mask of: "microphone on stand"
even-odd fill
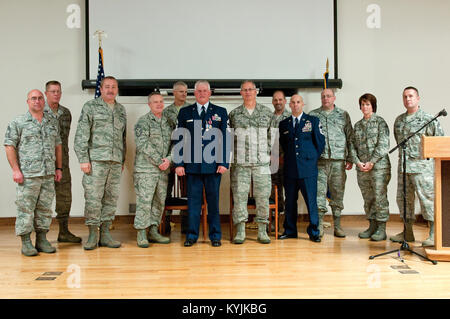
[[[447,116],[447,111],[445,109],[441,110],[438,114],[438,118],[440,116]]]

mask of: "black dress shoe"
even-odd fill
[[[217,247],[221,246],[221,241],[219,240],[212,240],[211,242],[213,247]]]
[[[289,235],[284,233],[280,235],[279,234],[278,239],[283,239],[294,238],[298,238],[298,237],[294,235]]]
[[[321,242],[321,240],[320,236],[310,236],[310,237],[309,239],[314,242]]]
[[[191,239],[187,239],[186,241],[185,239],[184,245],[185,247],[189,247],[194,245],[195,243],[195,241]]]

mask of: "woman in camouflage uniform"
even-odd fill
[[[367,93],[359,97],[359,102],[360,108],[363,114],[363,118],[355,124],[352,145],[354,149],[354,156],[353,161],[357,167],[357,179],[364,201],[364,207],[366,216],[370,223],[369,228],[359,234],[359,238],[370,238],[374,241],[386,240],[386,223],[389,217],[389,205],[387,197],[387,186],[391,177],[391,164],[388,156],[389,144],[389,129],[384,119],[376,114],[377,106],[377,102],[376,97],[371,94]]]

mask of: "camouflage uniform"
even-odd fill
[[[72,117],[69,109],[61,105],[59,105],[56,113],[46,104],[44,111],[55,117],[58,122],[58,125],[62,143],[62,165],[63,173],[62,178],[59,182],[55,182],[56,204],[55,210],[57,215],[56,219],[68,219],[70,211],[72,199],[71,184],[71,176],[69,164],[69,152],[68,141]]]
[[[55,193],[54,185],[55,163],[56,159],[55,154],[55,147],[61,143],[61,139],[59,133],[58,124],[54,118],[45,113],[41,123],[32,117],[31,112],[27,113],[18,117],[9,123],[5,136],[4,145],[9,145],[15,147],[20,169],[24,177],[24,182],[21,184],[17,184],[17,194],[16,198],[17,214],[15,229],[16,235],[23,235],[31,233],[34,230],[48,231],[52,220],[52,213],[51,206]]]
[[[405,151],[406,157],[406,183],[407,219],[415,220],[414,211],[415,193],[417,193],[421,207],[422,214],[425,220],[430,221],[434,221],[434,159],[421,159],[421,135],[430,136],[443,136],[444,132],[437,119],[413,137],[407,142]],[[434,117],[419,108],[416,112],[410,115],[406,112],[397,117],[394,124],[394,134],[396,142],[399,143],[411,134],[415,132]],[[403,218],[403,174],[402,151],[399,152],[397,202]]]
[[[256,222],[268,224],[269,208],[269,200],[271,188],[270,167],[270,127],[273,114],[269,108],[261,104],[257,103],[255,109],[251,115],[243,105],[242,105],[231,111],[229,115],[230,127],[234,129],[234,148],[233,163],[231,171],[231,186],[233,193],[234,204],[233,211],[233,220],[234,224],[248,221],[248,217],[247,204],[251,181],[253,180],[253,193],[256,203]],[[255,135],[251,139],[247,136],[243,144],[245,132]],[[263,141],[267,141],[267,145],[263,145]]]
[[[173,103],[168,106],[163,110],[163,114],[167,119],[168,124],[171,128],[171,132],[176,129],[179,110],[183,107],[191,105],[185,102],[185,103],[180,107],[178,107]],[[175,181],[175,168],[171,165],[170,171],[168,176],[167,191],[167,197],[172,199],[172,194],[173,188]],[[170,221],[170,216],[173,211],[166,211],[166,215]],[[181,214],[187,215],[187,211],[182,211]],[[167,224],[165,228],[170,229],[170,224]]]
[[[74,150],[80,163],[91,163],[92,166],[90,174],[84,174],[83,179],[83,185],[85,192],[85,211],[86,225],[99,225],[106,221],[113,221],[119,192],[121,170],[125,160],[126,146],[126,115],[125,108],[116,101],[113,110],[100,97],[89,101],[83,106],[79,120],[75,137]]]
[[[160,120],[150,111],[139,119],[135,127],[136,154],[134,168],[134,181],[136,194],[137,198],[136,203],[136,214],[133,226],[137,229],[145,229],[153,225],[159,225],[163,211],[164,211],[169,169],[162,171],[158,168],[164,158],[171,160],[170,153],[171,134],[172,130],[165,115]]]
[[[352,147],[352,162],[356,164],[370,162],[375,163],[370,172],[361,172],[357,166],[357,179],[364,201],[364,208],[367,219],[382,222],[386,222],[389,218],[389,203],[387,197],[387,186],[391,177],[391,166],[388,154],[389,148],[389,130],[388,126],[383,118],[374,113],[368,120],[362,119],[355,124]]]
[[[177,121],[179,110],[183,107],[191,105],[185,102],[181,107],[178,107],[173,103],[166,107],[163,111],[163,117],[164,115],[167,119],[168,124],[169,124],[172,131],[176,128],[177,124]]]
[[[318,162],[318,181],[317,200],[319,216],[322,220],[323,215],[327,213],[327,190],[329,190],[331,197],[329,204],[332,209],[333,216],[339,218],[343,209],[343,199],[345,187],[346,177],[345,167],[346,161],[351,162],[351,150],[352,126],[350,117],[346,111],[335,106],[331,112],[328,112],[321,107],[311,111],[309,115],[318,117],[322,126],[322,131],[325,137],[325,148]]]
[[[272,186],[270,199],[275,201],[275,193],[273,185],[277,185],[278,191],[278,213],[284,212],[284,208],[285,204],[284,200],[283,181],[283,163],[279,162],[279,166],[277,171],[271,175]],[[278,128],[281,121],[290,116],[291,116],[291,112],[285,109],[281,115],[277,116],[274,114],[271,121],[271,128]],[[282,148],[279,146],[279,160],[283,158]],[[279,139],[278,137],[279,133],[277,129],[277,136],[275,139],[278,145],[279,145]],[[272,159],[275,160],[277,159]]]

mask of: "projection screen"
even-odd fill
[[[336,48],[334,0],[284,0],[272,1],[250,0],[192,0],[188,1],[172,0],[96,0],[87,2],[88,31],[86,80],[95,79],[98,65],[98,40],[92,36],[96,30],[104,30],[108,36],[102,41],[105,73],[124,80],[131,79],[276,79],[282,80],[299,79],[322,79],[328,57],[330,79],[337,78],[335,70]]]

